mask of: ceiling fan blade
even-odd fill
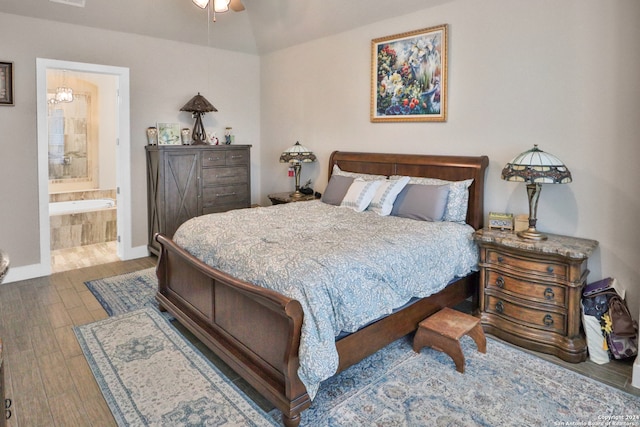
[[[231,0],[230,5],[229,5],[232,11],[239,12],[245,10],[245,8],[241,0]]]

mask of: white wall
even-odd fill
[[[36,122],[36,57],[123,67],[130,69],[132,192],[132,246],[146,246],[147,232],[146,179],[144,147],[146,143],[145,129],[159,122],[178,122],[185,127],[193,128],[193,120],[189,113],[178,111],[199,90],[220,112],[204,115],[204,127],[218,129],[222,135],[225,126],[233,126],[237,144],[252,144],[252,198],[255,202],[261,193],[258,168],[260,153],[259,104],[259,56],[245,54],[134,35],[65,24],[0,13],[1,61],[14,61],[15,87],[15,107],[0,107],[0,246],[10,255],[12,268],[39,264],[38,190]]]
[[[536,145],[562,159],[573,173],[573,184],[544,186],[538,208],[538,227],[541,231],[596,239],[601,243],[589,263],[589,282],[613,275],[628,289],[628,302],[637,318],[640,292],[640,233],[636,220],[640,215],[640,196],[636,188],[640,173],[635,163],[640,156],[640,48],[640,2],[633,0],[606,2],[598,0],[542,0],[531,2],[504,0],[461,0],[276,52],[261,57],[262,115],[262,200],[268,192],[285,191],[294,185],[286,176],[286,166],[277,162],[281,151],[298,140],[318,154],[319,162],[303,166],[302,181],[310,177],[316,190],[326,186],[328,157],[332,150],[437,154],[488,155],[490,159],[486,188],[485,211],[528,213],[525,186],[500,180],[501,169],[513,156]],[[370,43],[373,38],[449,23],[449,106],[447,123],[371,123],[369,117],[370,96]]]

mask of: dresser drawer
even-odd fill
[[[226,152],[219,150],[209,150],[201,152],[201,163],[203,168],[218,166],[226,166]]]
[[[201,159],[203,168],[219,166],[224,166],[245,165],[249,164],[250,152],[247,150],[240,150],[236,149],[230,150],[215,149],[202,152],[202,156]]]
[[[495,271],[491,269],[486,269],[484,288],[503,291],[528,300],[548,304],[552,304],[561,307],[566,307],[566,288],[562,286],[558,286],[551,284],[543,284],[515,278],[500,271]]]
[[[550,311],[540,310],[520,304],[514,300],[503,298],[500,294],[496,295],[491,295],[487,293],[485,296],[485,312],[501,316],[508,320],[534,328],[557,333],[562,335],[566,335],[566,314]]]
[[[248,189],[246,184],[242,184],[240,185],[219,186],[213,187],[207,187],[203,188],[203,208],[208,208],[214,205],[222,204],[221,205],[231,204],[235,205],[242,204],[245,208],[249,198]]]
[[[250,206],[248,202],[243,203],[227,204],[218,204],[203,208],[203,215],[208,215],[206,214],[225,212],[230,210],[246,208]]]
[[[539,274],[544,277],[547,277],[551,280],[555,279],[566,280],[568,276],[568,268],[566,264],[558,263],[542,260],[535,260],[531,258],[521,257],[488,248],[486,258],[486,262],[499,267],[508,267],[514,270],[521,271],[524,275]]]
[[[226,165],[247,165],[249,162],[249,150],[231,150],[226,152]]]
[[[203,185],[206,186],[245,183],[248,181],[248,171],[246,167],[221,167],[219,168],[202,169],[202,173]]]

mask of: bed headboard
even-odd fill
[[[453,181],[458,181],[473,178],[473,183],[469,189],[469,203],[466,222],[476,229],[482,228],[484,219],[484,183],[485,173],[489,160],[487,156],[453,156],[373,153],[335,151],[330,155],[329,168],[329,177],[331,177],[333,165],[337,164],[342,170],[354,172],[392,176],[397,175],[438,178]]]

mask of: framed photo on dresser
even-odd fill
[[[181,145],[181,140],[180,123],[157,123],[158,137],[158,145]]]

